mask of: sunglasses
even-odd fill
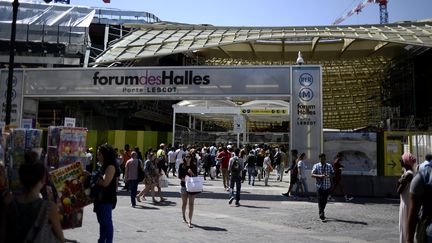
[[[189,156],[185,156],[185,158],[192,158]]]

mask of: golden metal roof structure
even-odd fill
[[[380,55],[392,55],[392,51],[397,51],[393,48],[407,45],[428,47],[432,47],[432,21],[430,22],[420,22],[398,23],[382,25],[344,26],[281,27],[222,27],[194,25],[170,24],[148,24],[132,26],[137,29],[114,44],[96,59],[96,63],[111,63],[117,61],[125,61],[179,53],[199,51],[203,55],[215,57],[269,59],[291,60],[297,57],[297,52],[302,51],[304,59],[321,59],[357,57]]]
[[[432,19],[423,21],[396,23],[381,25],[327,26],[291,27],[221,27],[205,25],[195,25],[163,23],[130,26],[136,29],[113,44],[97,58],[95,64],[108,64],[116,62],[133,62],[137,65],[143,65],[141,61],[176,54],[182,54],[198,61],[190,64],[211,65],[271,65],[294,64],[297,57],[297,52],[301,51],[306,64],[319,64],[323,66],[323,92],[324,128],[351,129],[377,124],[381,120],[380,113],[381,82],[385,79],[387,66],[391,60],[412,49],[427,49],[432,47]]]

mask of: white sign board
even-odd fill
[[[65,117],[64,124],[65,127],[75,127],[76,119],[76,118]]]
[[[291,88],[292,92],[291,101],[291,129],[290,144],[291,149],[297,149],[299,153],[306,153],[308,160],[306,161],[308,168],[312,168],[313,164],[319,161],[318,155],[323,151],[322,145],[323,141],[322,132],[322,79],[321,68],[318,66],[293,66],[292,71]]]
[[[233,129],[235,133],[242,133],[244,129],[244,117],[241,115],[236,115],[238,116],[234,116],[234,127]]]
[[[33,128],[33,119],[25,119],[23,118],[21,122],[21,127],[26,129],[30,129]]]
[[[286,98],[290,95],[290,88],[289,84],[290,72],[289,66],[273,66],[215,67],[196,66],[192,67],[150,67],[128,68],[95,68],[87,69],[80,68],[32,69],[26,69],[24,95],[26,97],[120,97],[157,97],[157,99],[179,99],[178,96],[197,97],[203,97],[208,98],[213,96],[236,97],[264,97],[268,98],[275,97],[279,99]]]

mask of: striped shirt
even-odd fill
[[[325,163],[323,166],[321,162],[319,162],[315,164],[314,165],[312,169],[312,174],[323,175],[329,175],[328,177],[322,178],[316,178],[316,185],[317,189],[321,189],[326,190],[331,188],[331,179],[334,174],[333,166],[328,163]]]

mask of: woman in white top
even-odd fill
[[[298,159],[297,165],[298,169],[298,179],[296,191],[296,195],[299,195],[299,188],[302,193],[302,195],[303,197],[308,194],[307,180],[306,171],[306,165],[305,163],[306,155],[305,153],[301,153]]]
[[[263,165],[263,166],[265,173],[265,179],[264,177],[265,186],[268,186],[268,181],[270,174],[270,173],[273,169],[271,165],[270,152],[268,151],[266,151],[264,160]]]

